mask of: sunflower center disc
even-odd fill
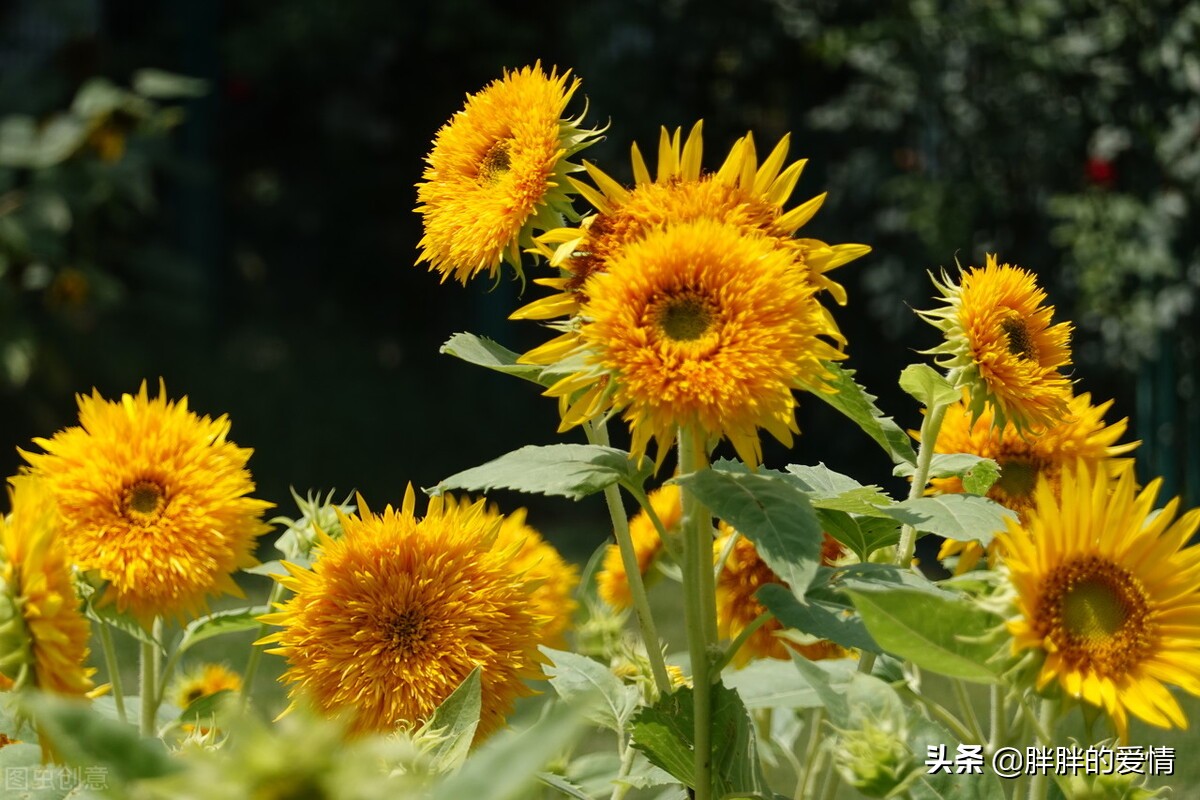
[[[1033,360],[1036,355],[1036,348],[1025,321],[1018,317],[1010,317],[1002,322],[1001,326],[1007,338],[1008,349],[1010,353],[1023,360]]]
[[[1066,628],[1074,635],[1087,640],[1105,640],[1122,629],[1128,619],[1128,608],[1116,588],[1101,579],[1087,579],[1071,587],[1063,598],[1063,620]]]
[[[713,321],[713,313],[701,298],[692,295],[669,299],[658,311],[657,325],[670,339],[678,341],[690,341],[698,339],[707,332]]]
[[[995,485],[1009,497],[1018,498],[1026,498],[1032,496],[1039,472],[1038,468],[1033,462],[1021,460],[1000,461],[1001,474]]]
[[[481,161],[479,169],[479,178],[486,183],[493,183],[509,170],[511,165],[510,149],[513,142],[509,139],[500,139],[492,145]]]
[[[151,516],[160,511],[164,503],[164,493],[161,486],[152,481],[139,481],[131,486],[127,491],[125,502],[126,509],[142,516]]]
[[[425,638],[427,626],[425,616],[417,611],[411,609],[398,614],[385,624],[385,632],[389,639],[393,651],[404,654],[412,653]]]

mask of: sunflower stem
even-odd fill
[[[951,679],[954,692],[959,709],[972,736],[972,743],[985,744],[986,742],[979,720],[964,682],[958,679]]]
[[[672,691],[672,685],[667,671],[660,640],[652,614],[629,529],[628,518],[620,496],[620,489],[615,485],[609,485],[603,492],[610,515],[616,540],[626,575],[633,606],[647,654],[655,684],[660,696],[669,695]],[[589,423],[584,426],[590,443],[607,447],[609,443],[606,425]]]
[[[263,647],[252,643],[251,648],[243,674],[243,681],[240,696],[240,709],[245,710],[251,694],[252,685],[261,658]],[[273,586],[267,600],[268,611],[273,610],[276,604],[281,600],[284,589],[283,584],[276,581]],[[267,634],[269,626],[265,623],[261,623],[254,641],[255,643]]]
[[[809,738],[805,753],[803,773],[798,775],[794,800],[802,800],[811,796],[810,785],[814,779],[822,741],[820,728],[823,722],[825,709],[822,705],[811,710]]]
[[[920,441],[914,473],[908,496],[910,500],[921,497],[927,485],[937,437],[949,404],[937,404],[927,410],[920,429]],[[915,527],[907,524],[902,527],[896,562],[902,569],[911,566],[914,553],[917,532]]]
[[[710,800],[712,789],[711,769],[712,765],[712,664],[709,653],[716,642],[715,578],[713,572],[713,544],[711,518],[708,510],[686,489],[682,492],[683,570],[685,616],[693,681],[694,717],[694,758],[695,800]],[[690,428],[680,427],[678,440],[680,475],[693,474],[707,467],[707,455],[703,448],[703,440]]]
[[[622,734],[618,739],[620,755],[620,763],[618,773],[613,782],[613,789],[611,795],[611,800],[622,800],[628,792],[632,785],[627,781],[623,780],[628,774],[631,769],[636,750]]]
[[[1006,714],[1004,690],[1000,684],[993,684],[990,688],[990,707],[988,751],[994,753],[1003,743],[1006,736],[1005,719]]]
[[[735,638],[725,650],[723,654],[713,667],[713,673],[720,674],[723,670],[735,657],[737,653],[753,633],[775,616],[769,611],[764,611],[755,618],[751,623],[741,630]]]
[[[1039,702],[1037,724],[1035,734],[1039,745],[1043,747],[1051,747],[1053,739],[1053,729],[1058,705],[1057,701],[1047,698],[1040,698]],[[1034,770],[1029,785],[1028,800],[1045,800],[1048,794],[1049,782],[1049,770]]]
[[[157,680],[159,664],[159,648],[157,644],[162,638],[162,623],[160,618],[156,617],[153,623],[151,641],[141,641],[140,646],[140,732],[143,737],[153,737],[156,731],[157,691]]]
[[[113,694],[114,703],[119,720],[123,723],[127,722],[127,718],[124,699],[124,693],[119,666],[111,633],[107,624],[100,623],[98,632],[104,654],[105,664]]]
[[[679,544],[676,538],[669,534],[649,499],[648,495],[641,487],[632,485],[624,486],[635,499],[651,523],[672,560],[678,563],[680,559]]]

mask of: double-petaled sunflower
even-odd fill
[[[203,612],[208,595],[223,593],[244,596],[232,578],[234,571],[257,564],[254,554],[256,537],[270,529],[260,518],[272,504],[248,496],[255,488],[245,464],[253,451],[228,441],[229,419],[202,417],[189,410],[186,397],[177,402],[168,400],[161,384],[157,399],[150,400],[144,382],[137,395],[123,395],[119,402],[106,401],[95,391],[91,397],[79,395],[80,426],[64,429],[49,439],[34,439],[45,453],[22,453],[36,475],[44,479],[62,511],[62,538],[69,560],[82,570],[93,570],[109,584],[104,596],[148,626],[156,615],[181,618]]]
[[[609,544],[606,549],[601,567],[596,578],[598,596],[616,609],[628,608],[632,603],[628,579],[618,544]],[[664,544],[648,514],[643,509],[629,521],[629,531],[641,575],[646,575],[657,557],[663,550]],[[648,497],[651,507],[666,531],[670,532],[678,527],[682,517],[681,490],[677,485],[671,484],[652,491]]]
[[[1081,464],[1063,473],[1058,494],[1044,476],[1036,487],[1036,511],[1025,521],[1008,521],[1008,530],[998,537],[1016,594],[1017,616],[1008,623],[1015,654],[1025,650],[1040,651],[1044,658],[1037,681],[1039,689],[1056,680],[1066,693],[1107,711],[1123,741],[1127,739],[1129,714],[1158,727],[1186,727],[1186,718],[1166,684],[1173,684],[1196,696],[1200,693],[1200,547],[1185,546],[1200,523],[1200,508],[1175,519],[1180,502],[1176,498],[1155,514],[1153,507],[1161,482],[1157,479],[1138,494],[1132,469],[1125,472],[1113,487],[1108,478]]]
[[[595,140],[599,132],[580,128],[582,117],[565,118],[565,109],[580,83],[552,70],[548,76],[539,64],[509,73],[468,98],[463,109],[437,132],[423,177],[417,188],[424,228],[420,258],[446,278],[452,275],[463,283],[483,270],[495,276],[502,262],[508,262],[520,275],[521,248],[533,246],[533,232],[560,227],[565,219],[578,220],[572,209],[567,174],[581,168],[567,160]]]
[[[67,695],[82,695],[91,690],[93,669],[84,666],[88,655],[89,625],[80,611],[66,557],[59,539],[62,526],[57,504],[44,482],[26,475],[10,478],[11,515],[0,517],[0,688],[27,686]]]
[[[945,306],[917,313],[944,333],[944,342],[928,352],[937,356],[939,365],[952,370],[958,384],[967,390],[971,414],[977,419],[990,404],[997,425],[1011,424],[1023,433],[1053,425],[1069,413],[1070,381],[1059,371],[1071,365],[1069,342],[1071,326],[1067,321],[1051,325],[1054,307],[1045,304],[1046,293],[1037,286],[1034,275],[1016,266],[998,263],[995,254],[988,254],[985,268],[972,267],[962,272],[957,286],[944,274],[941,282],[934,280]]]
[[[1000,466],[1001,476],[986,494],[990,499],[1018,513],[1026,521],[1034,508],[1034,490],[1040,478],[1045,478],[1057,493],[1064,467],[1081,461],[1101,475],[1114,479],[1132,466],[1132,459],[1120,457],[1134,450],[1141,442],[1116,443],[1126,434],[1127,418],[1106,426],[1103,418],[1113,401],[1094,406],[1088,393],[1069,398],[1067,415],[1046,426],[1037,436],[1024,436],[1011,424],[995,425],[990,405],[975,419],[966,400],[947,408],[934,450],[940,453],[967,453],[995,460]],[[945,540],[938,558],[959,555],[956,571],[965,572],[976,564],[984,551],[980,543]],[[956,477],[931,479],[931,493],[960,493],[964,491],[961,480]]]
[[[433,497],[423,519],[414,517],[415,496],[410,486],[400,512],[388,506],[382,514],[372,514],[359,497],[359,516],[343,517],[343,537],[335,541],[319,534],[320,555],[309,570],[285,563],[289,574],[276,579],[296,594],[261,620],[282,628],[258,642],[276,644],[270,652],[285,656],[289,665],[281,679],[292,684],[293,705],[305,695],[327,714],[345,714],[352,732],[389,731],[399,726],[421,724],[477,666],[481,668],[482,713],[477,737],[500,728],[516,697],[532,693],[523,681],[541,677],[542,657],[537,650],[549,618],[539,615],[531,597],[537,583],[511,566],[520,543],[499,543],[502,520],[486,511],[483,500],[469,506]]]

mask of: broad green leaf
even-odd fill
[[[712,688],[712,762],[713,796],[718,797],[772,797],[766,786],[758,760],[756,746],[749,716],[737,693],[718,682]],[[691,687],[682,687],[653,706],[642,708],[634,718],[631,728],[634,744],[652,763],[668,772],[686,786],[695,787],[693,751],[694,716],[693,691]]]
[[[792,665],[810,685],[821,699],[833,725],[843,729],[859,728],[864,722],[890,719],[898,721],[904,715],[904,706],[898,694],[889,684],[877,677],[851,670],[839,673],[832,673],[797,653],[792,653]]]
[[[896,544],[899,540],[899,523],[890,518],[883,519],[871,516],[858,516],[836,510],[817,508],[817,515],[823,530],[854,553],[860,561],[867,561],[872,553],[884,547]]]
[[[518,353],[511,351],[492,340],[469,333],[456,333],[442,345],[440,352],[450,355],[466,362],[542,385],[547,387],[550,382],[542,380],[544,368],[539,365],[517,364]]]
[[[4,789],[3,797],[7,800],[62,800],[68,796],[76,796],[81,777],[67,767],[43,763],[41,747],[34,743],[21,742],[0,747],[0,784]]]
[[[727,472],[710,469],[680,477],[676,480],[695,496],[717,516],[754,542],[759,555],[768,566],[795,591],[802,593],[814,577],[820,558],[821,543],[823,538],[821,527],[805,493],[781,475]]]
[[[624,730],[625,726],[638,704],[639,693],[636,687],[624,684],[605,666],[590,658],[574,653],[542,647],[541,650],[554,662],[545,669],[551,685],[559,696],[568,704],[579,709],[589,720],[619,732]]]
[[[448,772],[458,768],[465,762],[477,729],[481,712],[481,667],[476,667],[467,677],[438,707],[422,727],[422,731],[439,731],[443,738],[429,751],[437,770]]]
[[[213,725],[216,717],[227,700],[237,695],[232,689],[223,689],[212,694],[203,695],[187,705],[180,713],[179,718],[180,723],[196,725],[202,727]]]
[[[218,611],[193,620],[186,627],[177,649],[180,655],[199,642],[216,636],[256,629],[261,624],[257,617],[270,611],[266,605]]]
[[[881,509],[884,513],[925,533],[934,533],[947,538],[959,541],[978,541],[986,547],[991,542],[995,534],[1004,530],[1006,519],[1018,519],[1014,512],[986,498],[967,494],[948,494],[906,500]]]
[[[940,595],[907,586],[889,589],[852,589],[846,590],[875,640],[887,651],[933,672],[978,683],[995,683],[999,678],[988,662],[996,652],[998,646],[987,637],[1003,620],[966,599]]]
[[[948,382],[945,377],[926,364],[919,363],[910,365],[900,372],[899,387],[915,398],[926,408],[947,405],[958,401],[962,393]]]
[[[286,569],[282,565],[282,560],[272,560],[241,570],[246,573],[267,576],[279,575],[283,576],[288,574]],[[298,563],[297,566],[310,566],[311,564]]]
[[[945,727],[910,708],[906,718],[907,730],[907,742],[913,754],[917,772],[915,780],[907,786],[906,796],[914,800],[1003,800],[1006,796],[1001,780],[992,770],[985,755],[983,774],[956,773],[940,771],[935,774],[929,774],[928,767],[924,766],[930,747],[945,746],[948,759],[953,760],[958,741]]]
[[[796,669],[789,661],[776,659],[756,659],[741,669],[726,669],[722,678],[728,687],[738,692],[747,709],[797,709],[818,707],[823,704],[815,689]],[[856,666],[856,661],[849,659],[836,659],[816,662],[820,668],[847,681]]]
[[[545,785],[555,790],[562,795],[580,800],[594,800],[592,798],[562,776],[546,772],[539,772],[536,776],[539,781]]]
[[[772,613],[785,628],[792,628],[820,639],[826,639],[847,648],[880,653],[882,648],[872,638],[862,620],[852,607],[845,603],[808,596],[803,602],[786,588],[778,584],[767,584],[758,589],[755,598]]]
[[[895,463],[904,462],[915,463],[916,457],[908,436],[891,417],[885,417],[875,404],[876,397],[870,394],[853,379],[855,372],[828,361],[824,366],[834,377],[824,384],[833,388],[834,392],[823,391],[816,386],[811,395],[824,401],[859,425],[862,430],[884,449]]]
[[[1000,467],[994,460],[967,453],[944,454],[938,453],[933,455],[929,473],[930,478],[958,477],[962,480],[964,488],[970,494],[985,495],[1000,476]],[[899,477],[911,477],[916,469],[911,464],[898,464],[893,473]]]
[[[179,769],[180,765],[171,759],[163,742],[156,738],[141,738],[134,727],[104,717],[84,702],[50,694],[30,694],[24,701],[39,726],[65,763],[83,767],[105,767],[110,780],[110,788],[114,789],[133,780],[163,776]]]
[[[786,466],[787,473],[808,495],[815,508],[841,511],[850,513],[880,516],[879,506],[889,505],[896,502],[877,486],[862,484],[850,477],[830,469],[821,462],[815,466],[793,465]]]
[[[944,598],[955,598],[961,596],[947,591],[931,581],[919,572],[911,569],[905,569],[891,564],[859,563],[829,570],[827,585],[834,590],[858,589],[863,591],[886,590],[902,587],[937,595]]]
[[[110,602],[106,603],[101,600],[98,604],[93,602],[89,599],[84,605],[84,612],[87,617],[100,624],[106,624],[129,635],[139,641],[156,646],[159,650],[163,650],[163,644],[155,639],[140,623],[129,614],[119,612],[115,603]]]
[[[622,481],[641,483],[644,473],[625,451],[596,445],[555,444],[543,446],[525,446],[482,465],[453,475],[425,492],[436,495],[452,490],[485,491],[493,489],[509,489],[523,492],[562,496],[577,500]]]

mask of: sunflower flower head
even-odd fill
[[[1036,436],[1023,436],[1012,423],[1002,426],[995,424],[992,406],[985,407],[978,417],[973,417],[967,399],[947,408],[934,450],[940,453],[966,453],[995,460],[1000,467],[1001,476],[986,494],[990,499],[1016,512],[1023,521],[1028,521],[1034,508],[1036,484],[1044,476],[1054,492],[1058,493],[1064,468],[1082,462],[1099,474],[1114,479],[1132,467],[1133,459],[1120,457],[1135,449],[1141,442],[1117,443],[1126,433],[1127,418],[1106,426],[1103,418],[1113,401],[1092,405],[1090,393],[1069,397],[1067,414],[1051,423]],[[939,560],[956,554],[959,558],[956,570],[962,572],[972,569],[984,552],[978,542],[965,542],[947,539],[943,544]],[[964,492],[962,481],[957,476],[931,479],[931,493],[942,494]]]
[[[242,688],[242,680],[240,675],[223,664],[210,663],[199,666],[180,676],[176,681],[173,693],[176,705],[181,709],[185,709],[191,704],[203,698],[211,696],[223,691],[237,692]]]
[[[535,231],[560,227],[565,219],[577,220],[571,204],[572,187],[567,180],[568,174],[581,168],[567,160],[597,139],[599,131],[581,128],[582,117],[566,118],[565,109],[580,84],[568,74],[546,73],[539,63],[509,73],[468,98],[464,107],[437,132],[417,194],[424,227],[419,263],[425,261],[445,279],[452,276],[463,283],[485,269],[494,278],[504,261],[521,274],[521,248],[532,246]]]
[[[319,556],[310,570],[286,563],[289,574],[276,579],[295,594],[261,620],[281,628],[258,642],[276,644],[270,652],[284,656],[289,664],[281,679],[291,684],[292,707],[306,697],[327,715],[345,714],[352,732],[385,732],[421,724],[477,667],[481,667],[482,712],[477,738],[500,728],[517,697],[532,693],[523,681],[542,677],[539,645],[549,619],[537,613],[531,597],[537,582],[512,568],[515,545],[497,546],[502,520],[487,512],[483,500],[470,505],[433,497],[424,518],[416,519],[414,493],[410,485],[400,511],[388,506],[382,514],[372,514],[359,497],[359,515],[342,518],[343,537],[336,541],[322,538]]]
[[[1046,294],[1037,285],[1033,274],[1013,265],[998,263],[995,254],[988,254],[985,267],[964,269],[956,286],[944,273],[941,281],[933,280],[945,304],[939,308],[917,313],[944,333],[944,342],[926,353],[937,356],[938,365],[953,371],[959,385],[967,390],[972,417],[978,418],[990,404],[996,425],[1010,423],[1022,434],[1049,426],[1067,414],[1071,382],[1059,371],[1070,366],[1070,322],[1050,323],[1055,307],[1045,304]]]
[[[591,274],[583,287],[588,301],[583,305],[572,355],[583,361],[579,369],[551,386],[546,393],[564,400],[563,430],[612,410],[621,411],[631,430],[631,453],[641,459],[651,439],[657,441],[660,461],[680,426],[703,431],[710,439],[728,438],[743,461],[755,465],[761,460],[760,427],[789,446],[796,431],[793,390],[820,386],[828,373],[823,362],[844,357],[827,339],[833,336],[829,321],[793,259],[764,236],[747,235],[728,223],[699,220],[660,229],[626,246],[605,270]]]
[[[145,382],[137,395],[124,394],[118,402],[105,401],[96,391],[91,397],[79,395],[80,423],[46,439],[34,439],[45,453],[22,453],[36,475],[44,479],[62,511],[62,538],[68,557],[80,570],[94,571],[109,585],[104,595],[147,627],[156,616],[183,618],[204,612],[208,596],[223,593],[244,596],[232,578],[234,571],[258,564],[253,554],[256,537],[270,529],[260,518],[272,504],[249,497],[255,486],[245,465],[252,451],[228,441],[229,419],[200,416],[189,410],[187,400],[169,401],[161,383],[158,398],[149,399]]]
[[[93,687],[91,676],[95,671],[84,666],[88,655],[89,626],[79,609],[69,566],[60,542],[61,520],[55,500],[44,482],[25,475],[10,479],[11,514],[6,518],[0,514],[0,682],[6,688],[18,689],[26,686],[67,695],[86,695]]]
[[[1127,742],[1129,715],[1161,728],[1186,727],[1186,717],[1166,685],[1173,684],[1196,696],[1200,691],[1200,548],[1185,546],[1200,523],[1200,508],[1177,518],[1178,498],[1154,514],[1153,505],[1162,481],[1156,480],[1137,493],[1132,469],[1124,472],[1115,485],[1082,463],[1063,473],[1058,495],[1047,478],[1040,478],[1036,490],[1036,511],[1027,522],[1008,521],[1008,529],[998,537],[1016,595],[1017,616],[1008,622],[1014,655],[1029,650],[1044,657],[1036,682],[1038,690],[1055,681],[1066,694],[1106,711],[1122,740]]]
[[[719,526],[722,532],[714,542],[714,557],[726,556],[717,577],[716,596],[718,632],[722,638],[735,639],[767,610],[754,596],[763,585],[774,583],[787,585],[760,557],[753,543],[722,522]],[[836,644],[825,640],[800,643],[780,635],[785,631],[781,623],[773,617],[750,634],[730,662],[740,668],[755,658],[789,659],[792,650],[811,660],[834,659],[848,656],[848,651]],[[821,553],[821,565],[832,566],[845,556],[843,545],[825,533]]]
[[[596,578],[598,596],[615,609],[629,608],[632,604],[629,583],[618,545],[610,544],[606,548],[602,564]],[[643,509],[629,521],[629,530],[640,573],[644,578],[650,572],[655,560],[664,548],[664,544],[648,514]],[[670,533],[678,529],[682,517],[681,490],[677,485],[669,484],[652,491],[648,497],[651,507],[666,531]]]

